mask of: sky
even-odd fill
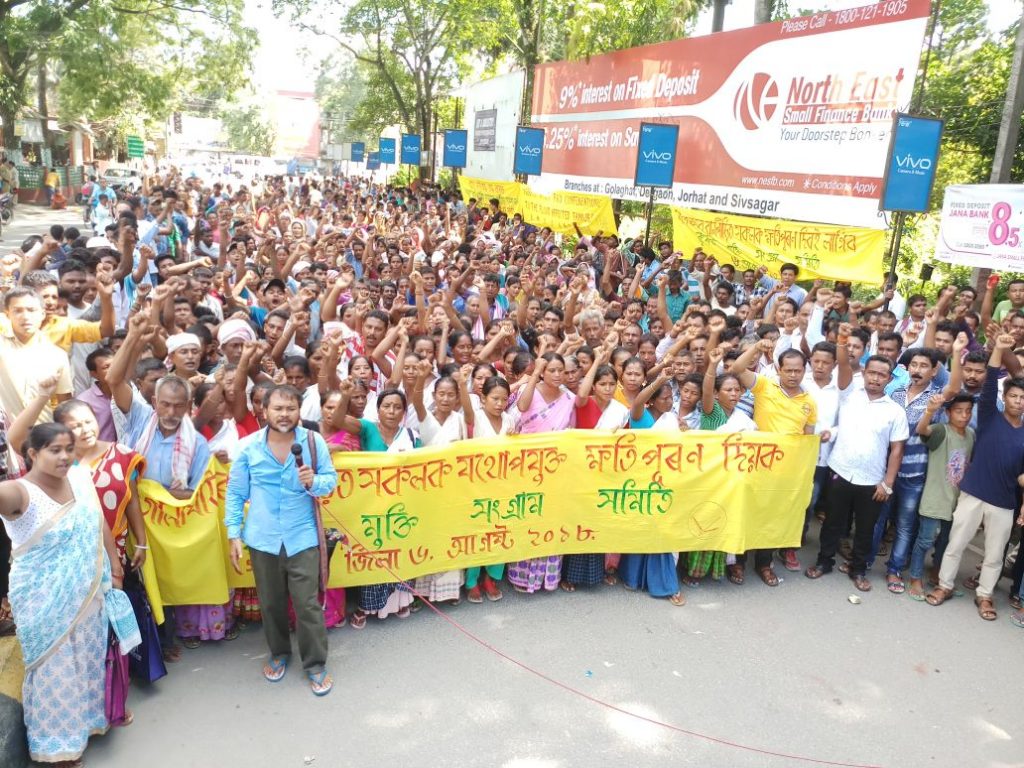
[[[270,9],[271,0],[246,0],[247,22],[256,28],[263,43],[255,53],[253,83],[259,88],[313,91],[318,63],[337,47],[329,38],[294,28],[285,19],[277,19]],[[1022,0],[989,0],[989,26],[994,31],[1000,31],[1010,26],[1022,14]],[[754,0],[734,0],[725,13],[725,30],[751,25],[753,18]],[[791,5],[813,7],[819,10],[838,10],[866,5],[865,0],[789,0]],[[709,34],[711,29],[711,10],[700,14],[693,35]]]

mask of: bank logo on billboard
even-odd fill
[[[780,102],[778,83],[768,74],[760,72],[755,74],[751,80],[742,82],[737,91],[733,104],[735,118],[748,130],[757,130],[767,125],[772,119]]]

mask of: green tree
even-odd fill
[[[3,120],[5,144],[12,145],[14,117],[27,100],[31,76],[49,63],[54,69],[59,111],[61,115],[122,124],[165,119],[184,95],[217,93],[223,83],[242,83],[256,39],[254,32],[243,24],[244,0],[200,0],[186,5],[170,0],[0,0],[0,116]]]
[[[234,105],[227,108],[220,115],[224,131],[231,148],[240,152],[256,155],[269,156],[273,154],[276,136],[272,126],[263,116],[263,111],[255,104],[244,105]]]
[[[338,25],[338,33],[330,35],[353,60],[365,79],[366,93],[359,106],[372,107],[372,115],[364,114],[363,123],[392,120],[412,132],[427,138],[434,129],[437,104],[468,69],[468,53],[490,50],[496,42],[497,11],[468,0],[450,0],[440,3],[429,0],[358,0],[345,11]],[[322,0],[274,0],[275,12],[287,15],[302,28],[325,35],[322,21],[327,12]],[[316,17],[316,25],[306,20]]]

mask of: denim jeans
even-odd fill
[[[911,554],[909,568],[909,575],[911,579],[921,580],[923,576],[925,558],[930,550],[935,547],[933,562],[938,566],[941,562],[948,540],[952,522],[921,516],[919,520],[918,533]]]
[[[888,574],[898,574],[906,567],[914,540],[919,502],[924,489],[925,475],[913,477],[898,477],[895,483],[893,495],[883,507],[875,526],[871,549],[869,564],[873,562],[881,544],[887,521],[894,517],[896,528],[896,537],[889,560],[886,564]]]

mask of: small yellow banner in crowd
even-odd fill
[[[815,436],[786,436],[768,433],[741,433],[629,431],[617,433],[575,430],[561,433],[463,441],[446,447],[401,454],[336,453],[339,486],[323,506],[323,524],[348,536],[333,552],[330,586],[373,584],[473,566],[573,553],[652,553],[710,550],[734,552],[799,545],[819,442]],[[222,518],[225,468],[215,460],[192,501],[178,501],[152,482],[139,483],[160,599],[167,604],[211,604],[227,602],[228,588],[254,585],[250,571],[239,577],[230,567]]]
[[[491,199],[499,199],[502,208],[510,217],[516,213],[522,214],[524,221],[539,227],[549,226],[553,231],[564,234],[575,234],[574,222],[584,234],[591,235],[600,232],[607,235],[613,234],[617,231],[610,197],[579,193],[557,192],[551,195],[544,195],[534,192],[527,186],[518,182],[495,181],[459,176],[459,182],[464,201],[474,198],[484,205]]]
[[[674,248],[689,257],[698,246],[707,254],[715,257],[720,264],[731,262],[739,272],[765,265],[771,275],[778,277],[780,265],[787,262],[800,266],[800,279],[828,279],[873,284],[880,283],[883,270],[883,259],[887,238],[886,230],[837,226],[744,216],[679,208],[672,206]]]

